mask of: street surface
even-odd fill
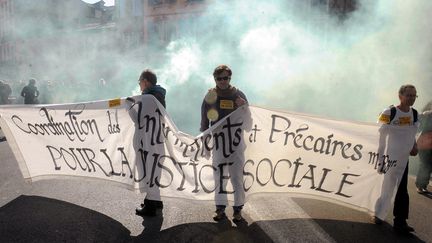
[[[384,224],[379,226],[370,223],[368,214],[336,204],[313,199],[296,198],[288,194],[265,194],[253,195],[246,204],[243,212],[246,222],[237,225],[231,222],[232,208],[227,209],[228,220],[218,223],[212,220],[214,207],[212,202],[207,202],[173,198],[164,198],[164,209],[154,218],[143,218],[135,215],[135,209],[142,201],[144,196],[104,181],[81,178],[77,179],[71,178],[43,180],[29,184],[24,181],[7,141],[2,141],[0,145],[0,242],[177,242],[327,242],[432,242],[432,220],[432,195],[420,195],[415,192],[414,179],[411,175],[409,182],[410,196],[410,215],[409,224],[415,228],[416,232],[410,236],[397,235],[392,229],[391,213]]]

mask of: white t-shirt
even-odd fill
[[[393,119],[390,122],[391,111],[391,107],[386,108],[380,115],[378,121],[378,123],[384,124],[388,124],[396,126],[414,126],[412,125],[418,126],[418,121],[414,122],[413,110],[412,108],[407,112],[405,112],[401,110],[396,106],[395,105],[396,111],[396,113]]]

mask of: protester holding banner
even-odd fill
[[[39,92],[36,86],[35,87],[36,80],[32,78],[32,79],[29,80],[29,84],[23,88],[21,92],[21,96],[24,97],[24,103],[27,104],[38,104],[39,102],[38,100]]]
[[[418,139],[417,143],[418,145],[420,162],[419,169],[417,174],[416,181],[417,192],[421,194],[430,193],[427,189],[431,176],[432,170],[432,100],[424,108],[422,113],[420,117],[420,128],[421,134]]]
[[[203,101],[201,108],[201,124],[200,131],[204,131],[231,113],[239,107],[247,103],[247,99],[244,93],[230,84],[232,73],[231,69],[225,65],[220,65],[214,70],[213,75],[216,85],[216,87],[209,89]],[[233,222],[239,222],[242,220],[241,211],[243,207],[245,199],[245,195],[242,184],[242,173],[241,166],[229,166],[230,181],[235,189],[234,190]],[[228,203],[227,201],[226,194],[222,195],[218,195],[215,191],[216,210],[213,218],[216,222],[226,218],[225,209]],[[216,168],[220,165],[224,158],[220,150],[213,148],[213,163]],[[237,164],[244,164],[244,152],[237,152],[229,156],[230,160]],[[215,182],[220,178],[215,174]],[[220,185],[222,188],[226,185]]]
[[[417,116],[417,111],[411,107],[414,103],[417,97],[416,88],[412,85],[408,84],[406,85],[402,85],[399,90],[399,96],[400,104],[397,106],[391,106],[385,109],[379,116],[379,123],[383,124],[382,127],[388,125],[398,127],[405,127],[416,126],[418,125]],[[415,230],[407,224],[406,220],[408,219],[409,209],[409,196],[407,187],[408,183],[408,161],[403,172],[403,177],[397,180],[400,180],[395,198],[393,211],[394,219],[393,227],[397,232],[406,233],[412,232]],[[417,155],[417,145],[414,141],[414,145],[407,150],[411,156]],[[381,224],[382,220],[378,217],[374,217],[373,220],[375,224]],[[382,173],[383,166],[384,162],[382,162],[380,167],[378,167],[378,171]],[[383,131],[381,131],[381,137],[385,136]],[[394,144],[391,140],[387,144]],[[390,177],[391,175],[386,174],[385,177]],[[389,193],[385,191],[381,193]]]
[[[159,85],[157,85],[157,77],[153,71],[146,69],[141,74],[139,78],[139,85],[143,95],[148,94],[153,95],[165,108],[166,106],[165,100],[166,90]],[[149,198],[160,198],[160,193],[157,195],[149,195],[150,192],[148,192],[141,207],[136,209],[136,214],[140,216],[156,216],[156,211],[163,208],[163,203],[161,200],[149,199]]]

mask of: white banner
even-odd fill
[[[117,100],[58,105],[4,106],[0,108],[1,124],[24,177],[33,180],[63,176],[91,177],[116,182],[131,188],[146,191],[149,199],[158,199],[162,196],[204,200],[215,200],[217,204],[223,204],[227,201],[234,201],[234,205],[242,205],[249,194],[261,192],[273,192],[290,193],[343,203],[369,212],[381,218],[385,217],[406,164],[414,140],[415,128],[381,127],[382,137],[380,141],[380,127],[376,124],[346,122],[249,106],[242,107],[210,129],[196,137],[180,132],[160,104],[151,96],[144,95]],[[384,173],[378,174],[377,166],[384,164]]]

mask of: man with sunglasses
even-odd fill
[[[381,124],[385,124],[393,126],[401,127],[418,126],[417,111],[412,107],[417,97],[416,88],[410,84],[401,86],[398,93],[400,102],[399,106],[391,106],[387,108],[380,114],[378,122]],[[393,216],[394,214],[393,226],[394,230],[400,233],[407,234],[414,231],[414,228],[408,225],[406,221],[408,219],[409,209],[409,196],[407,187],[408,183],[408,161],[407,163],[402,178],[399,179],[400,181],[394,201]],[[409,155],[414,156],[418,153],[417,145],[414,141]],[[371,218],[375,224],[382,224],[382,220],[376,217]],[[382,168],[378,168],[378,173],[384,173]]]
[[[206,130],[212,125],[216,123],[234,111],[239,107],[247,103],[247,99],[244,93],[230,84],[232,73],[231,69],[226,65],[220,65],[214,70],[213,75],[216,86],[210,89],[204,99],[201,108],[201,124],[200,131],[202,132]],[[234,212],[233,217],[233,222],[239,222],[243,220],[241,213],[245,199],[244,190],[234,190],[234,204],[233,208]],[[216,222],[226,218],[225,210],[227,203],[226,194],[221,197],[215,194],[216,204],[216,210],[213,218]],[[228,170],[233,188],[239,188],[243,189],[242,182],[242,171],[237,169],[239,166],[229,166]],[[228,158],[235,163],[240,164],[244,164],[244,156],[242,152],[236,152]],[[224,160],[220,150],[214,149],[213,152],[213,161],[217,169],[219,163]],[[215,175],[215,180],[218,180],[219,177]]]

